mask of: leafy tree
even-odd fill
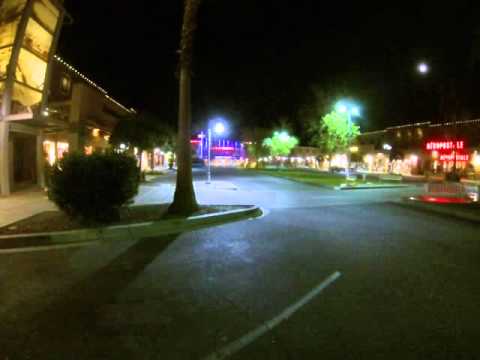
[[[185,0],[184,7],[184,13],[179,52],[180,56],[179,63],[179,107],[177,149],[177,170],[176,187],[173,202],[169,208],[169,212],[173,214],[189,215],[197,210],[198,206],[193,186],[191,144],[190,145],[191,130],[191,80],[193,49],[193,41],[197,26],[197,14],[202,0]]]
[[[258,158],[268,155],[268,149],[263,146],[263,140],[269,135],[270,131],[269,129],[258,127],[250,127],[242,130],[242,139],[248,143],[247,148],[247,154],[249,159],[256,161],[256,168],[259,164]]]
[[[290,135],[285,131],[275,131],[272,137],[264,139],[263,144],[269,151],[272,156],[288,156],[294,147],[298,145],[298,141],[296,137]]]
[[[311,130],[313,134],[313,142],[326,153],[331,155],[333,152],[346,150],[351,143],[360,133],[360,128],[355,124],[349,122],[348,115],[345,113],[341,113],[337,111],[333,111],[323,117],[320,121],[312,122],[311,126]]]
[[[152,151],[156,147],[162,147],[171,143],[172,143],[172,139],[173,129],[165,123],[160,121],[156,116],[150,113],[145,112],[134,116],[126,118],[121,120],[114,129],[110,138],[110,143],[113,145],[118,147],[120,144],[124,144],[132,150],[135,146],[138,150],[139,162],[141,169],[142,153],[143,151],[148,150]]]
[[[348,98],[349,96],[342,85],[325,85],[321,87],[317,85],[315,85],[310,88],[309,96],[306,98],[304,103],[299,112],[299,117],[301,120],[302,127],[301,131],[304,135],[306,142],[315,142],[311,136],[316,134],[317,127],[312,134],[312,125],[316,125],[319,119],[331,111],[333,105],[337,103],[341,99]]]

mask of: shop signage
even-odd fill
[[[430,151],[452,150],[462,150],[465,148],[465,144],[463,140],[458,140],[460,141],[436,141],[428,142],[426,145],[426,149]]]
[[[442,161],[454,161],[455,155],[454,153],[449,153],[451,154],[441,154],[439,158],[441,162]],[[463,161],[468,162],[469,160],[469,155],[467,154],[463,154],[457,153],[456,156],[456,161],[462,162]]]

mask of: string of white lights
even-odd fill
[[[71,65],[60,57],[61,56],[55,55],[54,54],[54,59],[85,81],[90,85],[99,91],[102,92],[107,99],[112,102],[126,111],[131,113],[135,113],[136,111],[132,108],[129,109],[108,95],[108,92],[86,76]]]

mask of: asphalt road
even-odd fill
[[[335,191],[303,185],[286,180],[223,169],[214,175],[221,187],[198,195],[203,201],[253,203],[261,205],[266,211],[265,217],[172,236],[106,243],[82,248],[0,255],[0,359],[203,359],[220,349],[237,347],[230,359],[480,359],[480,284],[480,226],[403,208],[389,202],[417,190],[375,190]],[[341,275],[318,293],[300,304],[291,316],[268,331],[245,336],[290,309],[336,271]],[[150,186],[166,186],[162,181]]]

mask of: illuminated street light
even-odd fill
[[[428,73],[430,69],[429,68],[428,64],[424,63],[426,62],[422,62],[418,64],[417,69],[420,74],[424,75]]]
[[[288,141],[290,137],[288,133],[289,132],[283,131],[282,131],[279,136],[279,137],[282,142],[286,142]]]
[[[352,118],[355,117],[359,117],[360,115],[360,108],[356,104],[349,101],[340,101],[336,104],[335,108],[337,112],[344,114],[347,114],[348,126],[348,130],[349,134],[351,132],[352,122]],[[350,159],[348,151],[347,154],[347,158],[346,177],[347,181],[350,175],[350,168],[349,170],[350,164]]]
[[[345,113],[349,110],[348,109],[345,105],[342,104],[338,104],[340,105],[337,105],[337,111],[339,111],[341,113]]]
[[[225,131],[225,126],[222,122],[218,122],[215,124],[214,131],[217,135],[220,135],[224,133]]]
[[[219,118],[212,120],[211,123],[208,128],[208,161],[207,180],[207,184],[211,183],[211,152],[212,132],[212,128],[211,124],[214,124],[213,125],[213,132],[217,135],[221,135],[225,133],[226,131],[226,127],[224,123],[223,119]],[[203,156],[203,149],[202,151],[202,158]]]

